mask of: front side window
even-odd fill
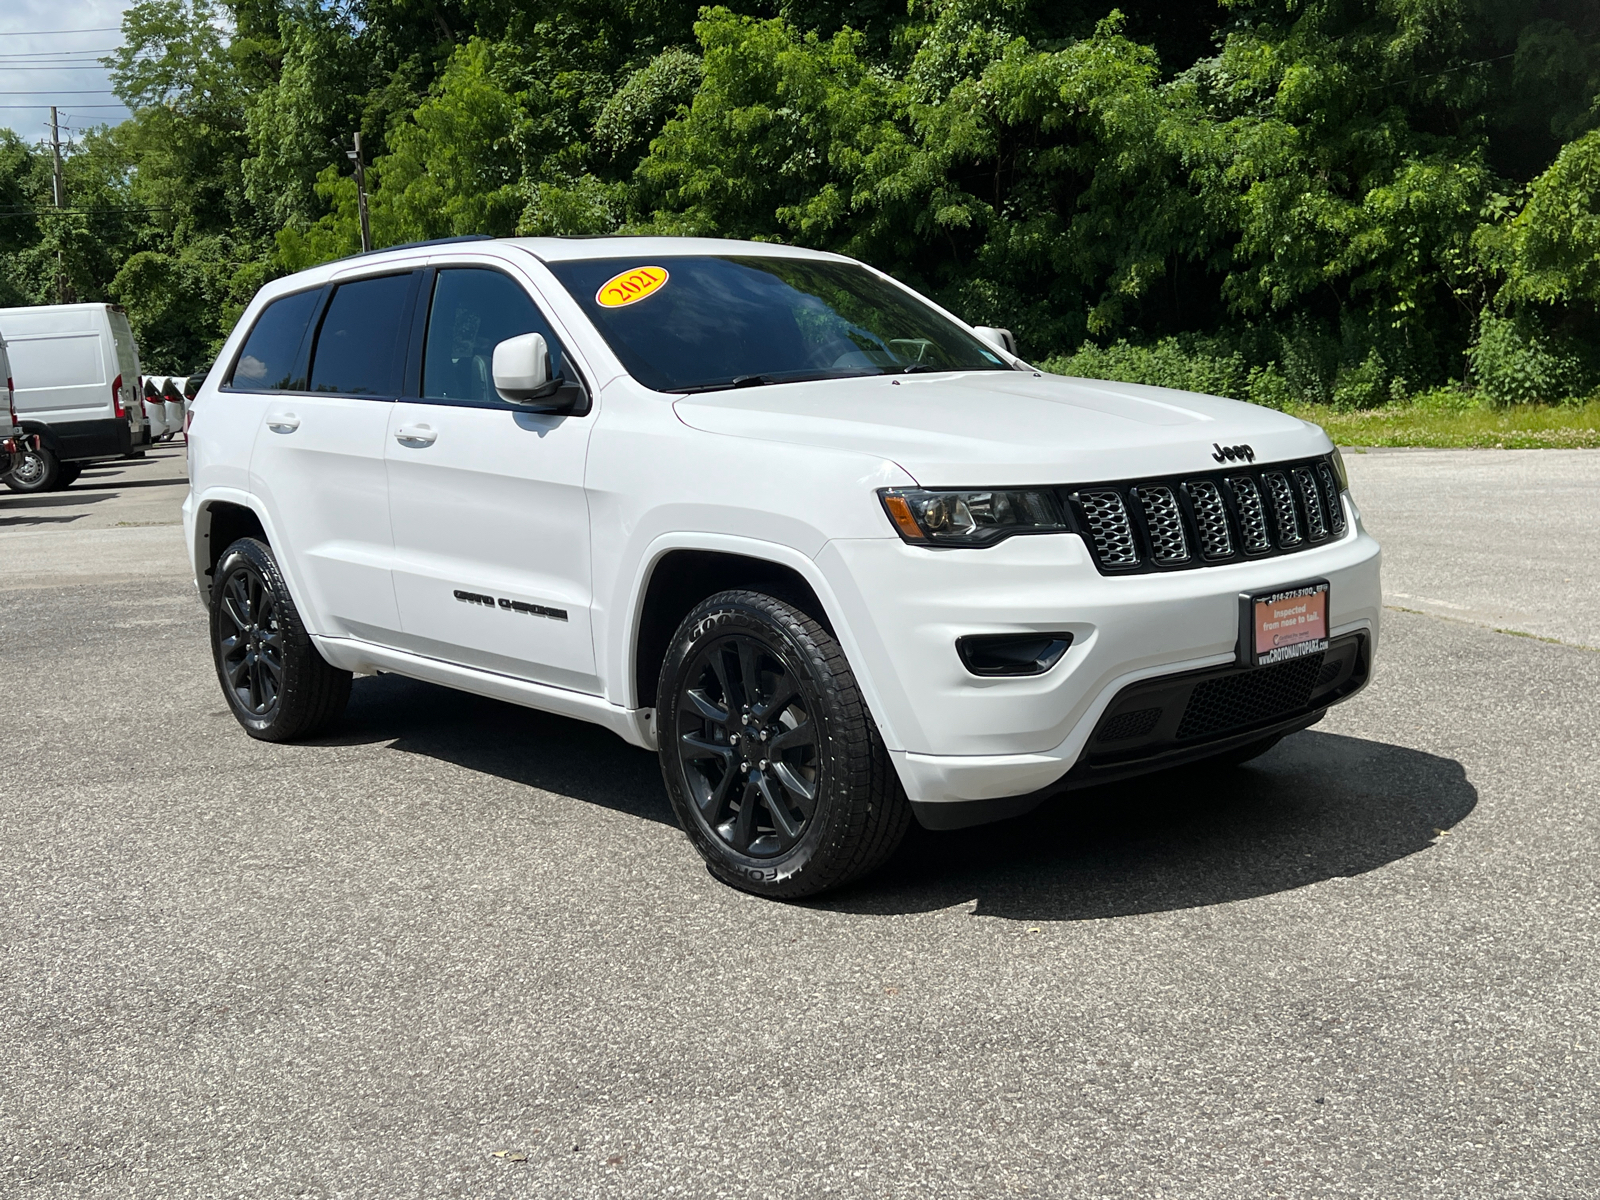
[[[688,256],[555,262],[548,267],[577,300],[632,376],[657,391],[685,392],[804,380],[933,371],[1010,369],[1000,356],[984,343],[918,299],[855,263],[800,258]]]
[[[299,383],[292,378],[303,339],[321,293],[317,288],[283,297],[268,304],[258,318],[246,340],[227,386],[242,391],[267,391],[298,390]],[[147,394],[154,392],[147,383]]]
[[[502,340],[528,333],[542,334],[550,351],[552,377],[561,374],[561,347],[546,320],[525,290],[507,275],[486,268],[451,268],[438,271],[431,305],[423,365],[423,398],[474,403],[500,402],[492,380],[493,349]]]
[[[371,396],[395,396],[399,391],[403,369],[404,327],[406,305],[413,279],[410,273],[363,279],[341,284],[333,294],[319,330],[311,364],[309,386],[312,391]]]

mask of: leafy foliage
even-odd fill
[[[1380,406],[1453,380],[1472,379],[1498,400],[1579,396],[1594,374],[1581,348],[1600,334],[1600,15],[1592,0],[1220,0],[754,0],[708,9],[670,0],[143,0],[128,9],[112,74],[135,119],[83,139],[69,160],[70,213],[50,213],[47,164],[13,137],[0,140],[0,299],[49,300],[60,261],[76,295],[127,304],[152,366],[180,369],[210,353],[261,280],[358,249],[349,135],[363,132],[374,235],[379,245],[456,234],[683,233],[784,240],[859,256],[923,289],[971,321],[1014,328],[1027,352],[1062,370],[1216,392],[1278,405]]]

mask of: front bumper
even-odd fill
[[[1240,595],[1320,578],[1330,581],[1330,633],[1334,639],[1360,633],[1369,666],[1376,649],[1381,604],[1379,546],[1362,529],[1352,504],[1348,532],[1336,542],[1284,557],[1166,574],[1109,577],[1099,574],[1077,535],[1019,537],[983,550],[930,550],[887,539],[830,542],[818,558],[843,612],[873,707],[903,785],[921,814],[925,805],[1012,800],[1054,787],[1081,761],[1099,724],[1123,690],[1143,681],[1232,666],[1236,659]],[[955,650],[956,639],[967,634],[1071,631],[1073,643],[1056,667],[1040,676],[983,679],[967,672]],[[996,803],[994,817],[1009,815],[1006,804]]]

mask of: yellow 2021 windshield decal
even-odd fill
[[[655,293],[668,282],[669,274],[665,268],[651,265],[632,268],[613,277],[601,286],[596,295],[596,302],[603,307],[614,308],[623,307],[637,302]]]

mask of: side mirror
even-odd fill
[[[973,329],[980,338],[994,346],[1014,356],[1017,354],[1016,339],[1010,330],[995,327],[978,326]]]
[[[502,399],[540,413],[584,416],[590,409],[589,397],[581,381],[564,379],[561,375],[552,373],[551,358],[546,340],[539,333],[529,333],[504,340],[495,346],[492,359],[492,373],[495,389]]]
[[[492,373],[495,388],[502,398],[511,403],[527,403],[548,398],[558,386],[551,378],[549,351],[545,339],[539,333],[530,333],[503,340],[493,348]]]

